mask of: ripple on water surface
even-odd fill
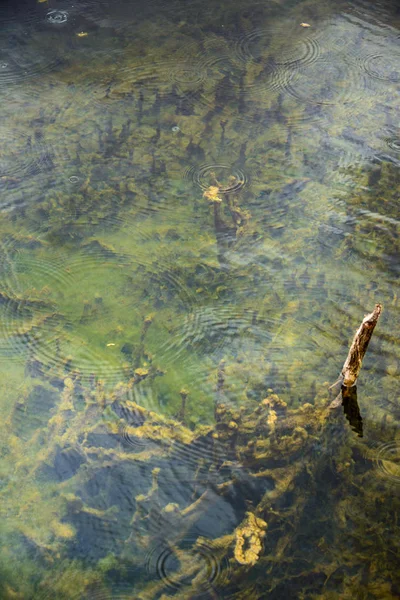
[[[210,107],[215,107],[215,88],[219,85],[219,92],[222,99],[224,86],[230,90],[233,84],[228,75],[231,66],[229,57],[195,53],[191,54],[189,49],[186,57],[180,58],[182,52],[172,61],[144,63],[138,66],[136,59],[124,66],[120,66],[117,76],[119,83],[112,86],[108,99],[117,98],[119,93],[142,93],[143,110],[148,110],[148,94],[157,95],[159,101],[176,103],[178,112],[186,115],[193,114],[195,105]]]
[[[67,25],[80,25],[83,21],[92,26],[103,27],[110,24],[111,19],[108,14],[113,4],[107,0],[83,0],[79,2],[72,0],[53,0],[49,3],[44,3],[44,22],[55,31],[61,31]]]
[[[224,194],[236,193],[243,189],[248,183],[248,178],[247,174],[237,167],[222,163],[214,163],[198,166],[193,166],[187,169],[184,175],[185,178],[190,180],[202,189],[206,190],[211,186],[217,186],[219,189],[219,193]]]
[[[160,302],[163,298],[166,303],[172,298],[188,308],[197,302],[197,298],[168,258],[161,259],[158,251],[147,252],[146,245],[153,234],[141,233],[137,223],[131,229],[125,221],[124,234],[136,232],[135,244],[130,252],[119,253],[114,248],[96,240],[86,243],[79,253],[66,260],[62,253],[53,252],[52,258],[46,246],[38,250],[34,244],[41,244],[33,238],[20,239],[11,237],[2,243],[2,287],[5,293],[1,301],[3,314],[2,325],[2,353],[28,354],[52,369],[70,363],[70,368],[78,369],[84,379],[101,378],[108,383],[114,383],[126,377],[126,370],[120,348],[122,343],[117,326],[124,321],[124,314],[120,315],[121,303],[139,320],[144,316],[138,314],[129,292],[132,286],[134,295],[136,278],[146,282],[149,293]],[[91,332],[95,323],[97,332],[94,340]],[[32,254],[24,245],[32,246]]]
[[[304,65],[310,64],[317,60],[321,51],[319,41],[307,33],[298,26],[293,26],[288,30],[284,24],[268,28],[262,28],[253,30],[247,33],[238,39],[235,44],[235,53],[239,59],[245,63],[249,62],[261,63],[269,57],[273,57],[276,65],[280,65],[295,68]],[[282,47],[275,51],[274,44],[281,42],[283,38],[286,42]]]
[[[393,441],[375,445],[373,453],[373,459],[380,475],[384,478],[395,484],[400,485],[400,443]]]
[[[3,258],[1,279],[3,293],[1,301],[2,314],[1,325],[1,352],[23,354],[30,352],[41,355],[49,353],[53,360],[54,345],[62,332],[68,318],[64,315],[57,312],[57,303],[71,287],[73,283],[72,279],[65,271],[63,263],[57,257],[40,259],[32,255],[22,254],[14,248],[12,242],[1,246]]]
[[[69,14],[68,11],[64,10],[56,9],[49,9],[46,14],[46,22],[52,25],[61,25],[67,22],[69,18]]]
[[[175,439],[172,448],[171,472],[176,479],[181,480],[182,474],[182,469],[190,469],[194,481],[197,474],[204,474],[208,473],[210,466],[215,464],[220,463],[229,458],[226,454],[226,448],[221,449],[213,438],[207,437],[202,439],[198,438],[189,444],[185,444]]]
[[[51,168],[51,161],[46,147],[40,140],[36,140],[33,133],[25,133],[16,129],[12,129],[4,126],[0,128],[0,134],[2,141],[2,145],[0,153],[0,183],[5,184],[11,180],[15,180],[16,183],[25,177],[34,175],[41,171]],[[3,204],[8,205],[7,198]]]
[[[14,35],[15,40],[12,46],[4,42],[0,48],[0,90],[4,90],[8,85],[44,75],[56,70],[61,66],[62,61],[57,51],[54,47],[50,47],[50,39],[47,44],[45,36],[40,42],[33,39],[26,40],[19,34]]]
[[[389,148],[397,154],[400,154],[400,133],[399,135],[395,135],[388,137],[385,138],[385,141]]]
[[[311,65],[299,68],[292,76],[287,87],[287,92],[296,99],[309,104],[318,105],[331,105],[338,106],[350,102],[355,102],[362,92],[362,87],[358,76],[348,63],[339,56],[333,55],[324,55]]]
[[[107,383],[115,383],[124,378],[121,361],[115,357],[114,345],[109,347],[98,339],[93,341],[87,325],[91,327],[97,325],[96,331],[102,331],[102,335],[108,342],[107,329],[108,318],[111,318],[109,328],[114,322],[111,317],[115,293],[114,286],[121,285],[124,279],[124,265],[123,260],[116,264],[103,253],[103,248],[95,246],[92,251],[70,260],[59,269],[68,275],[69,285],[63,291],[63,297],[58,304],[63,318],[63,327],[61,331],[55,330],[49,339],[44,338],[42,343],[37,344],[30,348],[36,358],[48,367],[58,367],[69,362],[70,368],[79,370],[84,380],[90,380],[94,377],[102,379]],[[110,289],[104,287],[104,282],[108,282]],[[95,286],[95,281],[103,282]]]
[[[230,305],[222,306],[199,306],[186,317],[181,319],[180,324],[170,331],[167,342],[160,346],[156,353],[157,358],[170,363],[185,364],[187,368],[192,374],[192,379],[200,385],[206,374],[206,367],[200,368],[197,360],[193,360],[193,354],[204,357],[213,357],[216,361],[226,352],[233,352],[250,347],[262,354],[263,348],[271,339],[271,329],[275,324],[273,320],[256,323],[252,323],[252,314],[245,310],[239,311]]]
[[[372,78],[387,82],[394,83],[400,82],[400,54],[397,52],[393,53],[378,53],[367,56],[360,63],[361,68]]]
[[[225,557],[221,560],[219,554],[223,554],[223,548],[216,543],[205,538],[191,539],[186,538],[176,546],[159,544],[152,549],[146,560],[148,573],[152,577],[157,577],[172,593],[186,593],[192,590],[196,597],[208,596],[210,592],[218,594],[218,588],[224,585],[229,578],[229,563]]]

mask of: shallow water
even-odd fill
[[[1,143],[0,156],[0,598],[26,600],[151,600],[171,598],[372,599],[399,598],[400,504],[399,320],[400,13],[395,2],[237,1],[214,2],[74,0],[39,2],[22,0],[1,3],[0,59]],[[384,306],[357,383],[336,410],[327,410],[332,398],[328,387],[336,380],[359,322],[379,301]]]

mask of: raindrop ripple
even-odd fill
[[[171,592],[178,593],[187,591],[192,588],[197,597],[207,596],[211,589],[215,594],[218,589],[228,579],[229,565],[226,557],[221,561],[217,553],[223,550],[217,544],[204,538],[186,539],[175,550],[169,545],[162,546],[158,545],[151,551],[146,560],[149,576],[157,576]],[[183,564],[191,571],[190,575],[183,573],[180,577],[179,564]]]

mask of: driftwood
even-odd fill
[[[335,408],[341,404],[342,396],[341,391],[342,387],[349,388],[355,385],[357,380],[368,345],[375,327],[382,311],[382,304],[376,304],[373,312],[365,316],[353,339],[352,343],[338,380],[330,387],[339,393],[329,407]]]

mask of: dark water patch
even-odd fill
[[[188,532],[188,536],[195,538],[199,536],[212,540],[228,535],[238,527],[244,518],[250,502],[256,506],[266,492],[271,492],[274,488],[274,482],[268,478],[261,479],[252,477],[245,473],[238,470],[235,473],[235,483],[227,488],[222,495],[209,489],[203,512],[193,524]]]
[[[0,4],[0,18],[3,25],[7,27],[18,24],[26,27],[30,27],[41,22],[46,9],[40,3],[32,2],[28,0],[6,0]]]
[[[267,5],[261,1],[257,0],[251,3],[241,2],[237,2],[233,5],[222,6],[211,2],[207,3],[201,3],[197,8],[197,18],[196,22],[204,34],[208,35],[213,34],[229,40],[234,39],[250,30],[251,31],[262,22],[268,21],[279,13],[282,7],[280,3],[274,0]]]
[[[227,457],[224,455],[222,450],[211,436],[197,439],[193,442],[189,444],[185,444],[175,439],[171,449],[171,468],[175,470],[175,459],[177,465],[181,464],[184,469],[188,469],[192,471],[192,478],[198,469],[199,473],[207,473],[210,467],[213,465],[221,464]],[[181,469],[177,467],[177,476]]]
[[[392,0],[385,0],[377,4],[372,4],[366,0],[358,0],[355,2],[344,2],[343,7],[343,14],[357,20],[358,26],[363,29],[368,29],[372,31],[381,38],[387,35],[393,29],[398,18],[398,5],[396,1]]]
[[[178,506],[180,510],[186,509],[193,503],[208,489],[209,485],[206,474],[202,472],[200,463],[195,467],[189,464],[179,464],[175,457],[166,462],[159,462],[160,471],[157,477],[157,497],[164,512],[157,517],[151,524],[151,531],[157,535],[162,531],[171,530],[171,524],[168,520],[168,511],[165,511],[165,507],[172,504]]]
[[[51,49],[44,43],[39,44],[30,40],[29,42],[20,34],[16,34],[14,42],[11,46],[3,41],[0,47],[0,89],[5,88],[10,85],[36,78],[42,77],[50,73],[58,70],[63,63],[62,59],[58,52]]]
[[[86,434],[85,440],[88,447],[99,447],[107,449],[117,449],[120,444],[120,437],[117,435],[111,434],[107,432],[90,432]]]
[[[125,529],[125,525],[118,522],[117,518],[109,518],[100,516],[86,510],[82,510],[68,516],[76,531],[76,535],[69,546],[70,556],[76,558],[83,560],[88,564],[92,563],[106,556],[119,550],[120,540],[123,536]]]
[[[138,38],[142,39],[143,31],[150,36],[158,36],[164,41],[163,30],[175,25],[175,33],[182,29],[181,16],[183,19],[182,5],[178,2],[173,0],[167,3],[154,0],[144,3],[136,4],[133,8],[130,4],[116,3],[109,0],[85,0],[78,5],[72,0],[60,4],[60,8],[67,8],[74,16],[78,22],[86,20],[91,28],[97,28],[110,31],[114,35],[122,36],[122,42]]]
[[[126,520],[132,517],[136,507],[135,495],[147,494],[151,487],[152,481],[152,467],[147,464],[136,464],[132,462],[124,461],[120,461],[111,466],[100,468],[90,478],[84,485],[79,493],[80,497],[91,506],[99,510],[105,510],[115,505],[120,511],[121,518]]]
[[[21,389],[21,398],[15,406],[13,411],[11,420],[13,429],[16,435],[25,441],[28,441],[36,430],[40,428],[45,427],[51,415],[51,411],[54,407],[59,399],[57,392],[41,385],[36,385],[24,400]]]
[[[2,146],[0,154],[0,185],[6,186],[10,184],[18,185],[23,178],[35,175],[41,172],[49,170],[52,166],[47,147],[41,141],[36,139],[34,134],[21,131],[15,128],[1,126],[0,133],[2,140]],[[9,202],[5,198],[5,208],[9,207]]]
[[[197,597],[209,597],[209,593],[218,593],[218,589],[229,579],[229,564],[226,558],[219,558],[220,548],[217,543],[204,538],[186,538],[177,545],[159,545],[152,549],[146,558],[147,569],[150,577],[155,577],[162,581],[166,588],[171,592],[175,594],[192,592]]]
[[[53,457],[52,464],[47,463],[42,467],[41,472],[48,480],[61,482],[66,481],[76,475],[82,465],[86,463],[86,458],[83,453],[79,451],[79,449],[72,447],[63,447],[57,446]]]

